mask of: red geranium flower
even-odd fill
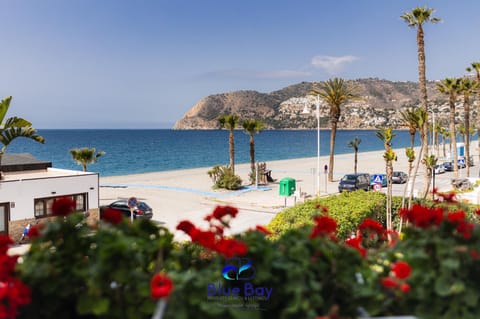
[[[361,236],[356,236],[358,237],[353,237],[346,240],[345,243],[349,246],[356,249],[361,255],[363,257],[367,256],[366,255],[366,249],[361,246],[362,238]]]
[[[231,216],[232,218],[236,217],[237,213],[238,213],[238,209],[234,207],[230,206],[217,206],[214,210],[212,214],[216,219],[220,220],[225,216]]]
[[[260,225],[257,225],[256,228],[256,230],[265,234],[265,235],[269,235],[273,233],[265,227]]]
[[[455,224],[463,222],[466,220],[466,216],[465,212],[461,211],[455,211],[457,212],[452,212],[448,213],[447,218],[448,221]]]
[[[412,270],[410,266],[407,262],[401,261],[399,261],[393,264],[392,263],[391,269],[397,278],[401,279],[405,279],[409,277],[411,273]]]
[[[27,236],[32,239],[35,238],[40,237],[40,230],[44,228],[44,224],[39,224],[31,226],[28,232]]]
[[[382,224],[375,220],[368,218],[367,218],[359,225],[359,229],[362,231],[372,231],[378,234],[378,235],[382,235],[384,233],[384,229],[382,225]]]
[[[397,288],[398,284],[397,281],[390,277],[385,277],[381,279],[381,282],[384,288],[391,289]]]
[[[400,214],[402,218],[413,223],[416,226],[422,228],[427,228],[433,226],[437,226],[441,224],[444,218],[443,209],[438,207],[431,208],[419,205],[413,205],[411,209],[401,209]]]
[[[65,196],[55,199],[54,201],[51,208],[52,212],[52,215],[57,216],[66,216],[75,211],[76,207],[76,202],[70,197]]]
[[[176,228],[178,230],[180,230],[191,236],[194,230],[196,230],[196,228],[194,224],[189,221],[185,220],[179,223]]]
[[[314,238],[319,236],[330,235],[334,235],[334,232],[335,234],[337,228],[337,224],[336,220],[328,216],[322,215],[323,216],[318,216],[314,218],[314,219],[316,223],[315,227],[312,229],[312,233],[310,234],[310,238]]]
[[[405,283],[404,283],[400,285],[400,289],[402,292],[407,293],[409,292],[411,288],[409,284]]]
[[[10,245],[11,245],[14,243],[12,239],[7,235],[0,235],[0,254],[5,254],[8,250]]]
[[[206,248],[214,250],[215,249],[216,239],[215,233],[211,231],[204,231],[199,230],[192,232],[192,241],[197,243],[201,245]]]
[[[234,256],[242,256],[247,254],[248,250],[247,245],[244,243],[240,241],[233,239],[227,239],[221,238],[217,243],[215,247],[215,250],[226,258],[228,259]]]
[[[163,274],[157,274],[152,278],[151,283],[151,297],[156,300],[160,298],[164,298],[168,297],[173,289],[173,281],[167,276]]]
[[[123,216],[122,212],[116,209],[110,208],[106,208],[102,213],[102,220],[104,220],[110,223],[115,225],[120,224],[123,218]]]

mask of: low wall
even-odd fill
[[[51,217],[37,219],[33,218],[25,219],[21,220],[9,221],[8,230],[9,235],[15,243],[19,243],[22,235],[23,231],[28,224],[34,225],[47,222]],[[90,225],[94,225],[98,222],[99,218],[99,209],[95,208],[88,211],[87,223]]]

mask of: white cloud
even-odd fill
[[[312,59],[311,64],[316,68],[324,69],[327,73],[332,74],[338,73],[342,71],[346,64],[353,62],[359,59],[358,57],[349,55],[345,56],[338,57],[328,56],[314,56]]]

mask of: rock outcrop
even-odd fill
[[[309,95],[313,84],[309,82],[303,82],[269,93],[262,93],[255,91],[240,91],[211,95],[204,98],[195,105],[175,124],[174,129],[214,129],[219,128],[218,117],[225,114],[237,114],[243,119],[254,119],[261,120],[268,129],[307,129],[316,128],[316,118],[312,112],[310,116],[301,113],[305,106],[310,106],[312,111],[316,104],[316,97]],[[340,121],[337,128],[352,129],[375,129],[379,127],[387,127],[400,128],[402,124],[400,116],[400,111],[412,106],[418,106],[420,102],[418,84],[414,82],[396,82],[371,78],[347,81],[354,86],[362,97],[342,105]],[[436,111],[438,124],[443,120],[447,121],[449,112],[447,98],[435,90],[436,82],[432,81],[428,83],[428,93],[431,106]],[[320,115],[322,127],[329,127],[328,105],[320,104]],[[459,100],[457,107],[459,112],[457,116],[463,116],[463,104]],[[476,117],[476,108],[472,106],[472,124]]]

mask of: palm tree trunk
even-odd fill
[[[354,157],[354,172],[356,175],[357,171],[358,157],[358,150],[355,150]]]
[[[333,178],[334,160],[334,155],[335,141],[336,137],[337,123],[336,121],[332,121],[331,126],[330,146],[329,166],[328,169],[328,180],[329,182],[333,182]]]
[[[446,157],[446,144],[445,137],[443,134],[442,136],[443,152],[443,157]]]
[[[458,178],[459,173],[458,168],[458,158],[457,147],[456,138],[455,117],[455,101],[453,97],[451,97],[450,100],[450,129],[451,135],[450,139],[451,139],[454,157],[453,161],[454,173],[454,178]]]
[[[466,173],[466,177],[468,178],[470,174],[470,160],[469,162],[470,154],[470,102],[468,96],[465,96],[464,100],[465,124],[465,129],[466,133],[465,140],[465,153]]]
[[[234,158],[235,154],[234,149],[234,133],[233,128],[231,131],[230,129],[229,142],[230,160],[230,167],[232,171],[233,175],[235,175],[235,162]]]
[[[404,187],[404,189],[402,199],[402,206],[400,207],[404,208],[405,206],[405,201],[407,189],[410,182],[412,170],[413,168],[412,162],[409,161],[408,166],[408,175],[406,183]]]
[[[250,163],[252,175],[254,175],[255,171],[255,152],[254,139],[253,135],[254,134],[250,135]]]
[[[388,161],[387,166],[386,172],[387,174],[387,204],[386,206],[387,230],[393,230],[392,223],[392,195],[393,197],[392,190],[392,184],[393,166],[391,161]]]
[[[413,192],[416,178],[416,176],[418,173],[418,169],[421,163],[421,161],[423,154],[424,149],[424,145],[422,142],[421,145],[417,160],[417,163],[416,163],[414,172],[411,185],[409,196],[408,208],[410,209],[412,205]],[[423,128],[422,127],[420,135],[424,134],[422,132]],[[423,136],[421,136],[421,137],[423,141]]]
[[[420,93],[422,104],[422,109],[427,113],[428,101],[427,91],[426,84],[426,64],[425,60],[424,39],[424,34],[423,27],[419,23],[417,31],[418,60],[419,66],[419,77]],[[428,148],[425,147],[428,145],[428,123],[425,121],[422,128],[424,133],[422,137],[421,143],[423,148],[425,149],[425,153],[428,154]],[[424,165],[424,192],[426,193],[428,185],[428,173],[426,165]],[[418,158],[421,159],[421,156]]]
[[[416,133],[414,130],[413,134],[411,131],[410,136],[410,140],[411,148],[413,149],[415,145],[414,146],[415,140],[415,133]]]

